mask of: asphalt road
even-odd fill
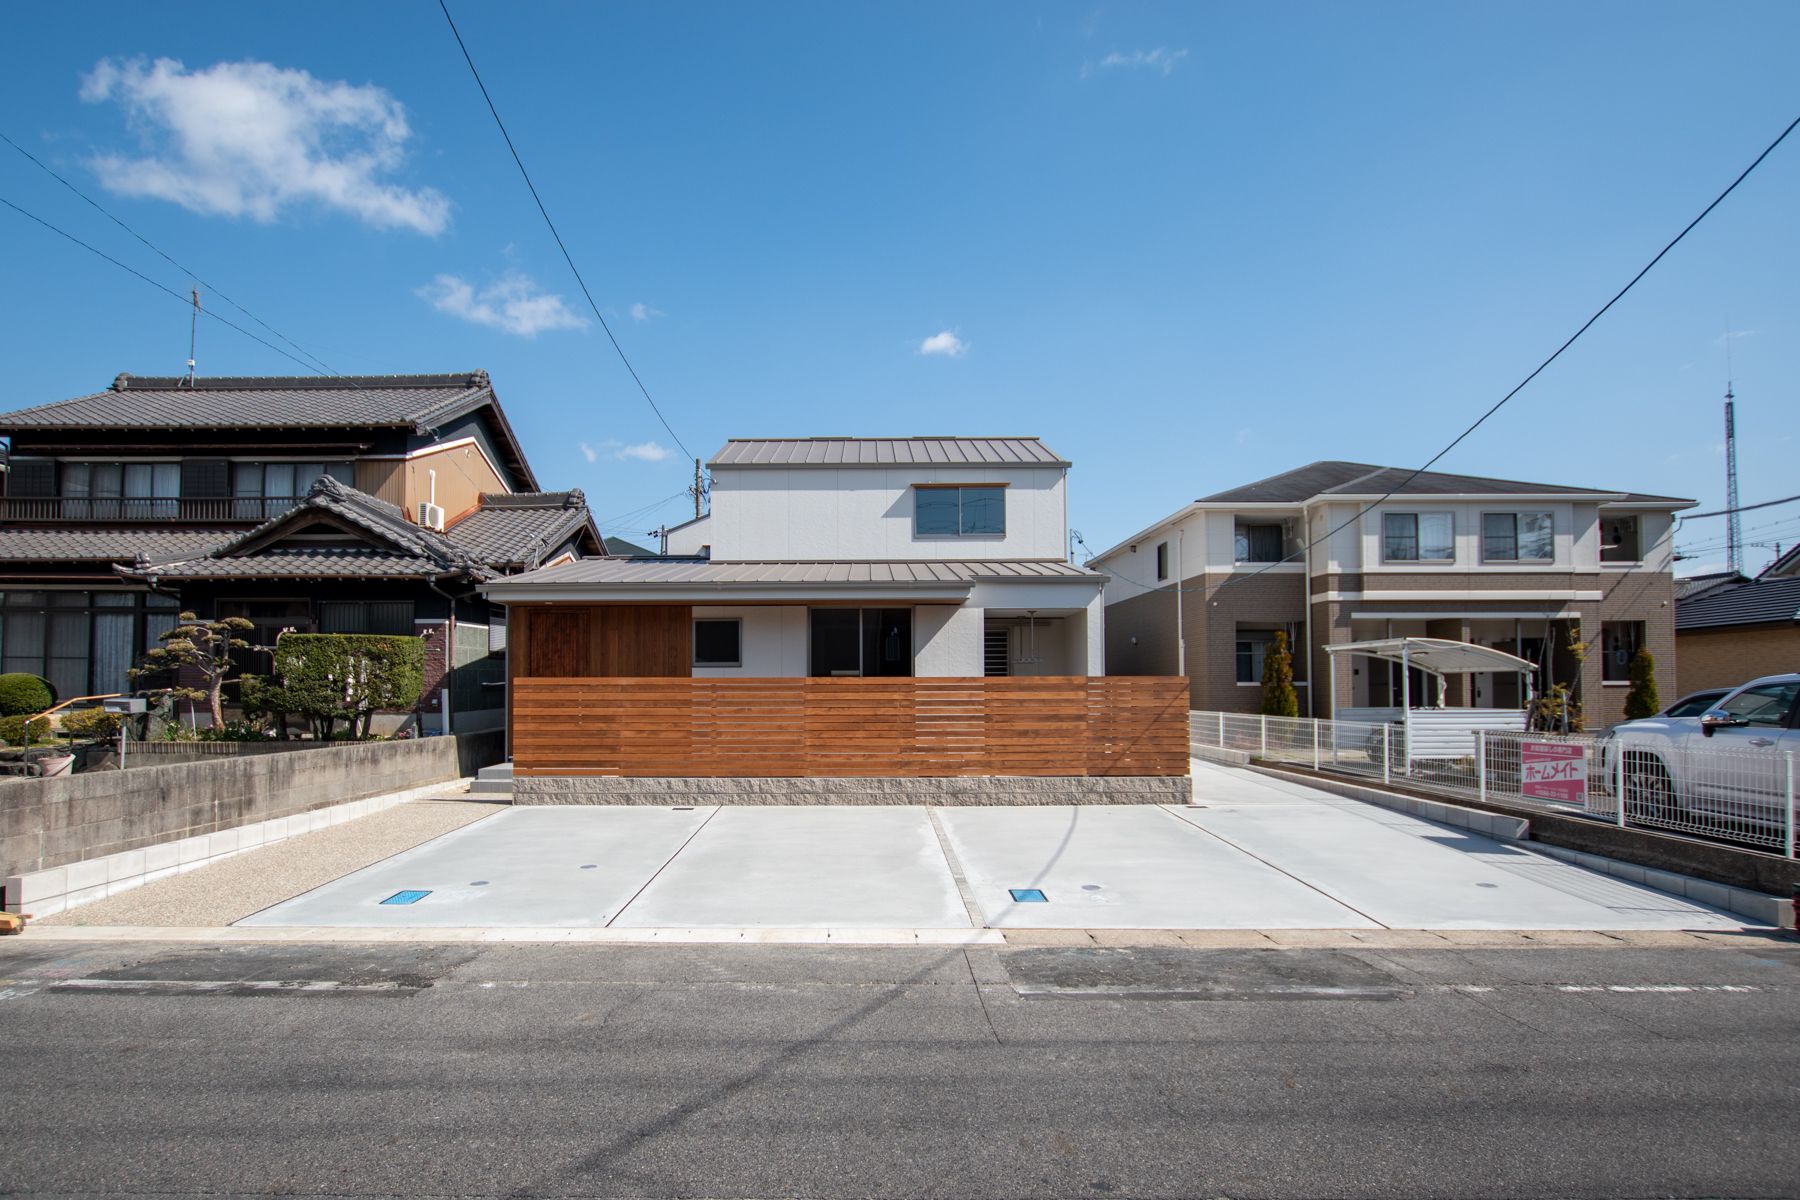
[[[1053,947],[952,950],[767,947],[339,946],[1,945],[0,1189],[14,1193],[773,1197],[1792,1196],[1800,1189],[1800,945],[1752,938],[1722,949],[1321,950]]]

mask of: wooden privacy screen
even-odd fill
[[[578,678],[596,676],[646,677],[688,677],[691,660],[691,607],[684,605],[539,605],[517,604],[509,606],[509,671],[521,676]]]
[[[520,775],[702,776],[936,776],[983,775],[1085,776],[1184,775],[1189,773],[1188,681],[1178,677],[919,678],[514,678],[511,691],[513,770]]]

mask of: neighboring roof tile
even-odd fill
[[[1620,492],[1427,471],[1415,474],[1411,469],[1342,461],[1320,461],[1265,479],[1202,498],[1199,503],[1297,503],[1322,495],[1376,495],[1392,491],[1398,495],[1590,495],[1612,499]],[[1689,505],[1695,501],[1633,493],[1625,495],[1622,503]]]
[[[631,585],[844,583],[957,584],[988,580],[1082,580],[1099,582],[1106,576],[1062,561],[947,561],[925,560],[887,561],[726,561],[683,558],[607,558],[582,560],[507,578],[499,583]]]
[[[1800,546],[1796,546],[1778,557],[1760,573],[1759,578],[1787,577],[1800,576]]]
[[[147,379],[121,375],[110,390],[0,415],[0,430],[109,427],[118,428],[293,427],[384,426],[427,427],[451,414],[493,399],[493,391],[485,371],[454,375],[339,377],[201,377],[191,387],[179,378]]]
[[[195,529],[169,530],[145,529],[81,529],[47,527],[0,529],[0,562],[131,562],[141,553],[164,555],[201,554],[235,536],[235,531]]]
[[[535,568],[550,552],[591,526],[591,517],[581,490],[554,493],[483,494],[480,507],[447,529],[446,536],[483,564],[493,567],[527,569]],[[597,530],[592,535],[595,542],[600,542]]]
[[[608,536],[603,539],[607,555],[623,557],[662,557],[658,552],[614,536]]]
[[[1035,438],[943,438],[887,438],[732,439],[714,455],[708,466],[827,467],[861,465],[937,466],[974,465],[1032,465],[1065,466],[1071,465]]]
[[[140,563],[123,573],[139,578],[147,574],[162,579],[399,577],[438,577],[445,573],[442,566],[429,557],[363,547],[324,546],[272,548],[248,555],[225,558],[202,556],[153,564]]]
[[[1694,598],[1722,587],[1740,586],[1749,582],[1749,578],[1736,571],[1727,571],[1674,579],[1675,599],[1680,600]]]
[[[1677,603],[1676,628],[1678,632],[1701,629],[1735,626],[1800,623],[1800,577],[1762,579],[1742,586],[1716,590]]]

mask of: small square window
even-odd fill
[[[694,642],[693,665],[697,667],[741,667],[741,619],[700,619],[694,621]]]

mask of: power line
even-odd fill
[[[1681,519],[1685,521],[1703,518],[1720,516],[1750,511],[1758,509],[1792,502],[1800,499],[1800,494],[1779,500],[1704,513],[1684,515]]]
[[[152,243],[65,178],[20,146],[4,133],[0,133],[0,141],[4,141],[56,180],[151,250],[207,289],[212,294],[224,300],[317,365],[307,367],[334,376],[340,375],[320,359],[291,340],[243,306]]]
[[[1225,587],[1247,580],[1304,556],[1338,532],[1354,524],[1409,484],[1455,448],[1548,367],[1624,296],[1681,241],[1746,179],[1800,123],[1796,117],[1753,162],[1643,268],[1565,342],[1517,385],[1440,451],[1388,491],[1316,540],[1308,541],[1302,549],[1246,575],[1231,577],[1211,590],[1215,594]],[[1208,588],[1185,589],[1178,586],[1172,589],[1138,585],[1147,591],[1208,592]]]
[[[0,196],[0,203],[54,232],[173,297],[185,306],[192,306],[192,300],[61,229]],[[203,310],[204,314],[299,364],[309,371],[317,372],[317,368],[245,329],[211,311]]]
[[[482,94],[538,208],[590,306],[618,355],[659,420],[686,457],[693,457],[662,413],[629,360],[598,307],[548,213],[498,113],[495,105],[449,12],[445,0],[440,0],[440,6]]]

